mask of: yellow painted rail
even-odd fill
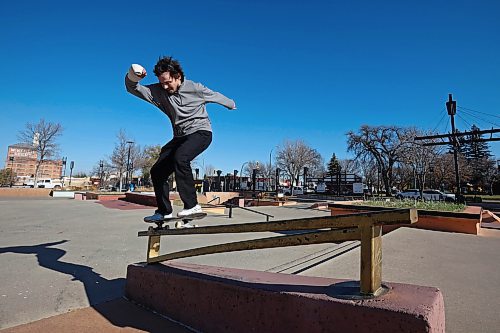
[[[148,236],[147,263],[154,263],[181,258],[209,254],[247,250],[327,243],[334,243],[357,240],[361,241],[360,293],[364,295],[375,295],[381,287],[382,249],[382,225],[412,224],[418,221],[417,209],[395,209],[385,211],[321,217],[317,217],[265,222],[210,226],[193,228],[144,231],[139,232],[137,236]],[[279,231],[303,231],[296,234],[264,238],[220,244],[192,249],[160,255],[160,237],[168,235],[183,235],[261,232],[277,232]]]

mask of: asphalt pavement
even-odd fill
[[[120,202],[116,205],[103,205],[95,201],[79,201],[68,199],[44,199],[0,198],[0,328],[7,328],[115,299],[123,295],[127,264],[144,262],[147,248],[147,237],[137,237],[137,232],[148,227],[141,219],[154,211],[150,208]],[[500,269],[497,264],[500,251],[500,238],[401,228],[383,236],[383,281],[439,287],[445,298],[447,332],[497,332],[498,302],[500,291]],[[180,261],[209,265],[335,278],[359,279],[359,242],[346,242],[341,244],[326,244],[217,254],[181,259]],[[179,250],[231,241],[276,235],[276,233],[250,233],[244,234],[173,236],[162,239],[162,252]],[[307,205],[277,207],[258,207],[258,211],[274,215],[276,220],[329,215],[328,211],[309,209]],[[196,224],[203,225],[255,222],[265,223],[264,216],[238,209],[233,212],[233,217],[210,215]]]

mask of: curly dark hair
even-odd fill
[[[160,57],[157,63],[154,68],[154,72],[157,77],[161,75],[161,74],[165,72],[169,72],[172,77],[176,78],[176,79],[180,77],[182,83],[183,81],[184,83],[184,73],[178,60],[176,60],[171,57],[167,56],[162,56],[164,57]]]

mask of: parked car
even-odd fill
[[[298,186],[295,186],[291,187],[287,187],[283,188],[283,192],[284,194],[289,196],[290,195],[300,195],[304,194],[304,191],[302,187]]]
[[[454,194],[446,193],[442,192],[442,191],[430,189],[427,189],[423,191],[423,196],[424,200],[437,201],[454,202],[455,200],[455,196]]]
[[[421,198],[420,193],[418,189],[408,189],[397,193],[395,197],[398,199],[412,199],[421,200]]]
[[[455,202],[455,194],[445,193],[441,191],[432,189],[426,189],[422,191],[422,196],[420,195],[420,191],[417,189],[408,189],[403,191],[396,194],[396,199],[412,199],[421,200],[423,195],[423,200],[428,201],[436,201]]]

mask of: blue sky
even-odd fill
[[[90,171],[97,162],[111,154],[120,128],[141,146],[166,143],[173,136],[168,118],[152,106],[126,93],[123,82],[124,75],[131,63],[143,64],[150,74],[143,82],[155,82],[152,70],[159,56],[171,55],[180,60],[189,79],[199,82],[236,100],[238,110],[230,111],[218,105],[207,105],[214,129],[214,140],[200,160],[228,173],[250,160],[269,161],[269,153],[286,139],[301,139],[320,152],[327,161],[333,152],[340,158],[350,157],[346,150],[346,132],[359,129],[362,124],[412,126],[443,133],[447,128],[448,119],[441,121],[448,95],[452,93],[458,105],[481,113],[459,113],[457,127],[465,131],[473,123],[483,129],[500,126],[500,108],[497,104],[500,82],[500,1],[228,1],[192,1],[186,2],[154,1],[22,1],[3,3],[0,9],[0,61],[2,80],[0,94],[0,157],[5,161],[8,145],[17,143],[17,134],[27,122],[36,122],[41,118],[64,125],[64,133],[60,139],[61,155],[75,161],[75,171]],[[493,154],[500,159],[500,142],[489,144]]]

